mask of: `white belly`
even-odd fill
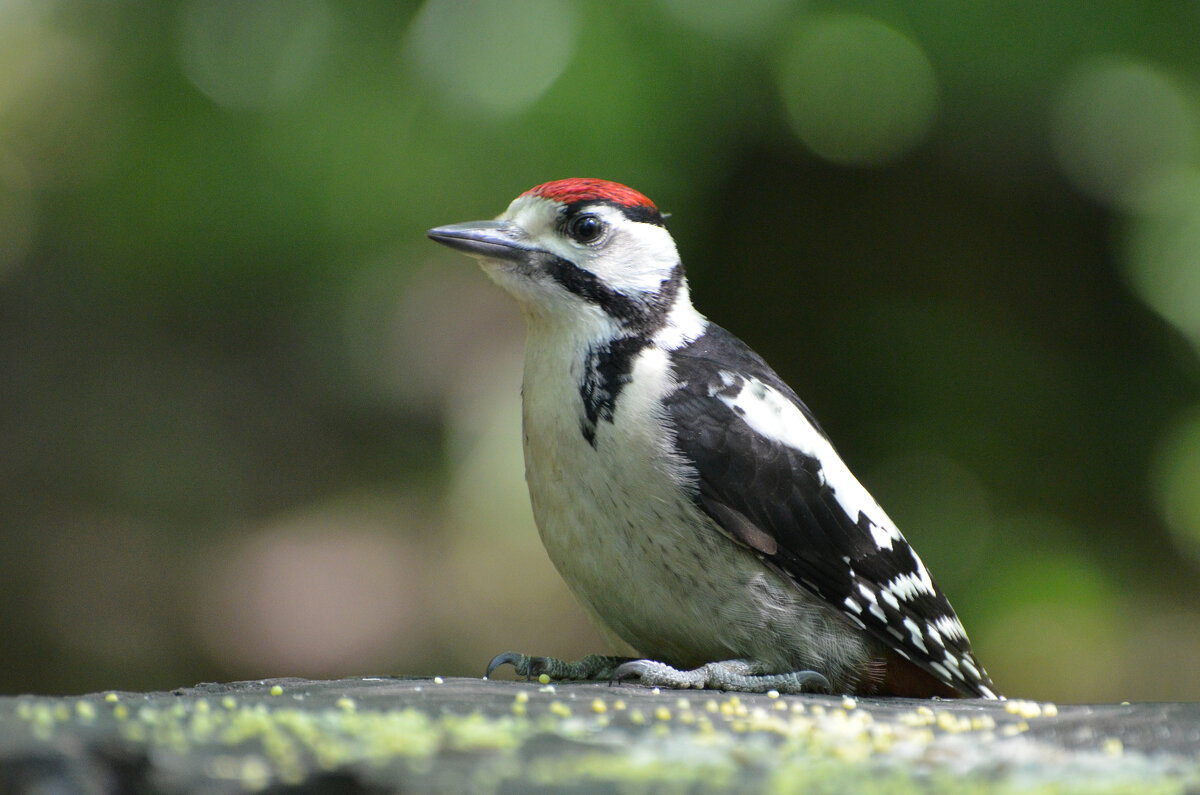
[[[638,360],[632,379],[617,399],[613,422],[599,421],[594,448],[581,433],[578,376],[531,338],[523,389],[526,474],[535,518],[548,555],[576,597],[606,627],[645,656],[688,668],[721,659],[754,659],[780,671],[817,667],[836,676],[851,657],[866,658],[867,650],[832,649],[811,640],[846,634],[838,615],[761,562],[750,550],[725,536],[679,485],[687,470],[672,455],[672,439],[662,437],[662,424],[652,421],[660,397],[669,387],[666,353],[649,348]]]

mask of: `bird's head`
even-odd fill
[[[675,244],[663,225],[663,216],[649,199],[629,187],[605,180],[575,178],[546,183],[519,195],[497,219],[442,226],[428,231],[429,238],[478,258],[488,275],[518,299],[528,316],[572,320],[585,316],[603,317],[624,328],[647,331],[661,325],[678,299],[686,300],[686,286]]]

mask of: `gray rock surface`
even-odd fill
[[[332,681],[285,679],[201,685],[165,693],[108,692],[76,697],[0,697],[0,779],[3,791],[98,792],[146,791],[223,793],[270,790],[543,792],[573,791],[1070,792],[1196,792],[1200,786],[1200,704],[1057,705],[1035,702],[925,701],[733,694],[708,691],[658,691],[634,686],[587,683],[559,684],[469,679],[358,678]]]

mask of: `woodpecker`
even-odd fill
[[[477,258],[487,275],[518,300],[528,328],[521,403],[526,478],[538,531],[550,558],[576,598],[610,639],[628,644],[639,658],[593,655],[571,662],[516,653],[498,654],[487,671],[510,663],[520,675],[570,679],[639,680],[642,684],[761,692],[818,690],[863,695],[999,698],[991,679],[974,657],[964,627],[926,567],[885,512],[853,475],[804,403],[753,349],[694,309],[679,255],[657,206],[639,192],[612,181],[578,178],[548,182],[519,195],[496,220],[447,225],[428,231],[430,239]]]

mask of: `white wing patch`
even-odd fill
[[[714,395],[740,415],[755,432],[770,440],[789,447],[819,462],[821,476],[840,506],[853,521],[858,522],[860,515],[867,518],[874,543],[881,549],[891,549],[894,541],[901,540],[901,534],[879,505],[853,475],[829,442],[792,402],[778,391],[756,379],[721,373],[726,388],[743,379],[742,388],[733,396],[718,393]]]
[[[843,558],[856,591],[843,599],[844,614],[861,627],[868,615],[879,621],[883,629],[898,642],[892,649],[905,659],[914,660],[913,654],[920,651],[921,661],[946,682],[972,681],[984,697],[997,698],[992,689],[978,684],[985,676],[967,652],[957,657],[946,648],[947,642],[967,644],[966,631],[953,612],[925,621],[906,614],[904,606],[924,597],[939,597],[930,574],[918,556],[905,542],[896,526],[850,471],[830,443],[795,405],[782,393],[758,380],[734,373],[721,372],[721,384],[712,384],[708,396],[718,398],[740,416],[755,433],[816,460],[820,464],[819,478],[851,520],[860,523],[864,516],[875,545],[898,556],[895,562],[899,565],[906,551],[912,569],[898,574],[881,586],[866,583],[854,570],[850,558]],[[897,626],[890,621],[884,606],[902,614]],[[934,659],[939,651],[943,659]]]

